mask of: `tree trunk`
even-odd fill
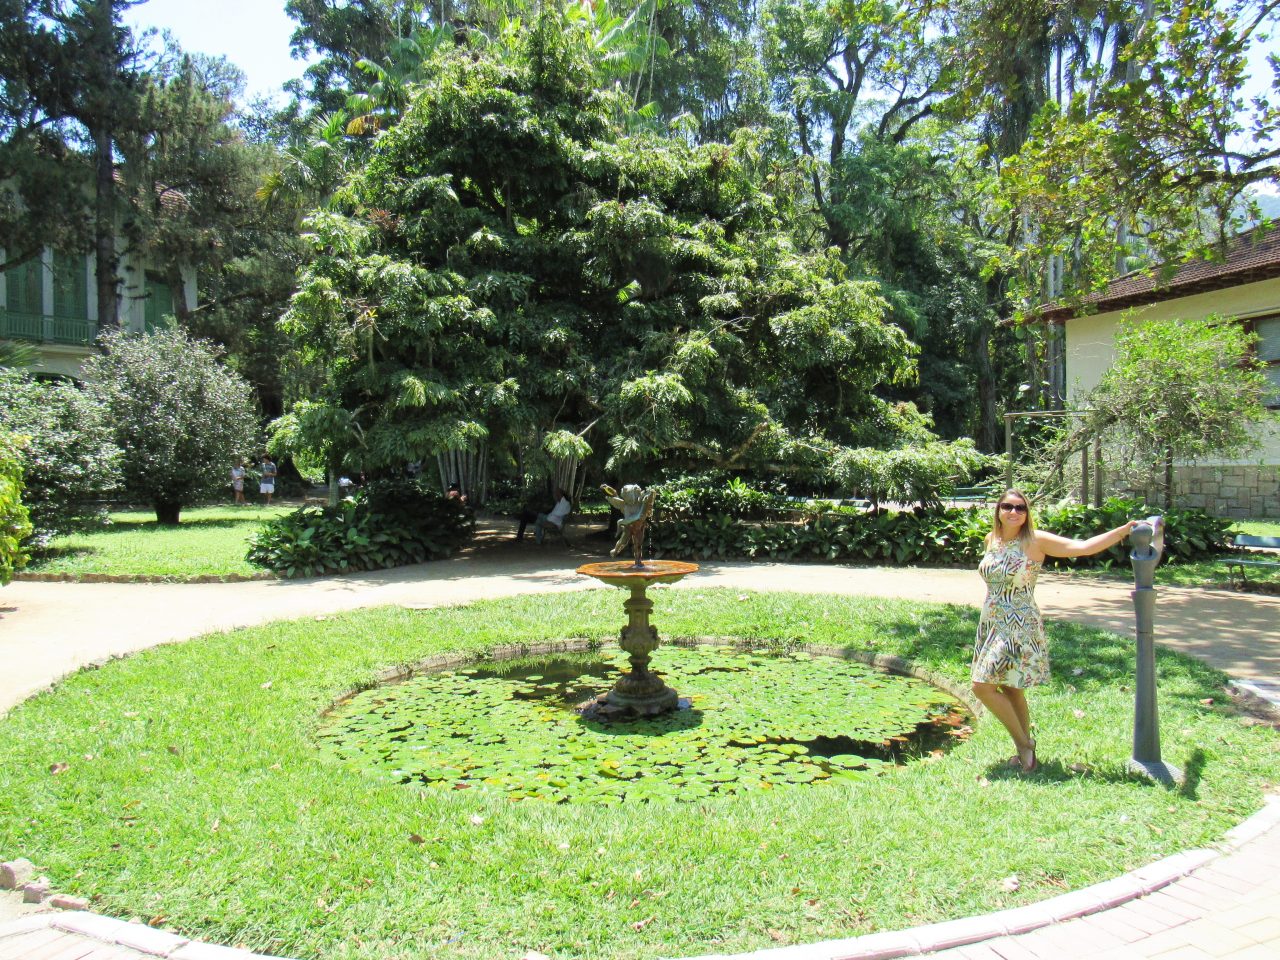
[[[100,329],[113,329],[119,326],[117,259],[115,244],[115,193],[113,151],[113,134],[110,122],[104,119],[91,132],[95,147],[96,183],[95,212],[95,264],[98,324]]]
[[[178,525],[181,507],[180,503],[172,501],[158,501],[153,504],[157,520],[160,525]]]
[[[985,452],[993,453],[1000,449],[1002,439],[997,411],[996,383],[991,348],[991,338],[992,332],[987,324],[980,324],[974,347],[977,370],[977,385],[979,405],[979,419],[977,433],[978,447]]]
[[[90,102],[89,116],[83,118],[93,144],[95,168],[94,242],[98,321],[99,329],[113,329],[119,327],[119,316],[116,241],[116,194],[114,174],[114,115],[117,105],[111,101],[110,91],[116,86],[118,54],[114,29],[116,0],[96,0],[87,10],[92,27],[87,53],[95,62],[90,72],[101,86]]]

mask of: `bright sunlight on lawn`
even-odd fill
[[[264,520],[283,515],[296,507],[288,506],[265,507],[254,504],[242,507],[226,506],[194,508],[184,511],[178,527],[157,525],[153,510],[130,510],[110,514],[111,524],[103,529],[57,537],[47,549],[32,557],[29,573],[136,575],[187,577],[207,575],[261,575],[263,571],[245,561],[249,537]]]
[[[1188,771],[1188,786],[1174,792],[1127,775],[1132,716],[1132,643],[1117,636],[1073,625],[1053,625],[1054,681],[1031,696],[1044,770],[1021,778],[1003,763],[1011,751],[1006,734],[989,718],[952,751],[867,780],[773,789],[697,803],[628,803],[624,808],[509,798],[485,787],[444,792],[397,784],[322,758],[315,741],[323,714],[343,691],[371,684],[377,670],[447,652],[482,653],[498,644],[578,637],[611,639],[622,615],[616,591],[600,590],[424,611],[390,608],[269,625],[163,647],[75,676],[0,720],[0,855],[29,857],[60,887],[93,897],[97,911],[141,918],[191,935],[288,956],[494,958],[538,950],[558,959],[622,960],[735,952],[948,919],[1040,900],[1211,841],[1259,807],[1264,786],[1280,778],[1280,736],[1237,712],[1223,690],[1225,676],[1187,657],[1160,652],[1160,708],[1165,758]],[[668,637],[740,637],[760,648],[801,642],[898,654],[963,685],[977,612],[958,608],[858,598],[655,590],[655,623]],[[620,746],[644,764],[649,744]]]

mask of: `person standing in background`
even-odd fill
[[[266,498],[265,506],[271,506],[273,497],[275,482],[278,472],[272,457],[269,453],[264,453],[261,466],[260,491]]]

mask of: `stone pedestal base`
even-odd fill
[[[1131,772],[1168,786],[1182,786],[1185,782],[1185,773],[1178,768],[1160,761],[1140,761],[1131,758],[1127,763],[1127,769]]]

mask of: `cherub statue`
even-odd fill
[[[608,485],[602,485],[601,490],[605,493],[607,501],[622,512],[622,518],[619,524],[620,531],[618,539],[611,552],[612,557],[619,555],[630,540],[636,567],[643,566],[642,556],[645,528],[652,513],[657,491],[645,492],[639,485],[629,484],[623,486],[620,494]]]

